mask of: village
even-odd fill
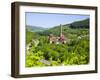
[[[61,44],[59,43],[65,44],[67,42],[67,38],[65,38],[65,34],[64,36],[62,29],[62,25],[60,23],[60,36],[55,37],[53,34],[50,34],[48,40],[50,44],[54,43],[57,44]]]
[[[69,40],[69,39],[65,37],[65,36],[62,30],[62,25],[60,23],[60,32],[59,36],[56,36],[53,34],[52,33],[48,35],[48,43],[51,44],[65,44],[70,41]],[[30,40],[32,41],[27,45],[27,51],[31,48],[33,43],[34,43],[34,46],[37,47],[39,43],[39,40],[35,39]]]

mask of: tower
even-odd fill
[[[61,43],[66,43],[65,37],[62,31],[62,25],[60,23],[60,39],[59,39]]]
[[[60,36],[62,36],[62,25],[60,23]]]

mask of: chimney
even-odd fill
[[[60,36],[62,36],[62,25],[60,23]]]

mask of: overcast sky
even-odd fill
[[[83,20],[89,18],[89,15],[82,15],[68,14],[57,14],[43,13],[33,13],[27,12],[25,15],[26,21],[26,25],[37,26],[46,28],[50,28],[61,24],[66,24],[71,23],[75,21]]]

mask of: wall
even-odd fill
[[[90,6],[95,5],[93,6],[98,6],[99,9],[98,14],[100,14],[100,0],[1,0],[0,5],[0,80],[17,80],[14,78],[13,78],[10,76],[11,72],[10,74],[11,60],[11,2],[16,1],[23,1],[38,2],[49,3],[64,4],[72,4],[76,5],[74,4],[81,5],[86,5]],[[100,55],[100,54],[99,55],[98,53],[98,64],[99,70],[97,74],[88,74],[72,75],[56,76],[51,77],[47,77],[31,78],[27,78],[17,79],[18,80],[34,80],[32,79],[37,80],[100,80],[100,62],[99,64],[100,58],[99,59]],[[99,29],[100,31],[100,26],[99,28],[100,22],[98,25],[98,34],[100,34]],[[98,44],[100,44],[100,37],[98,37]],[[100,16],[98,16],[98,23],[100,20]],[[100,51],[99,49],[98,52],[99,54],[100,53]],[[100,45],[97,46],[100,47]]]

